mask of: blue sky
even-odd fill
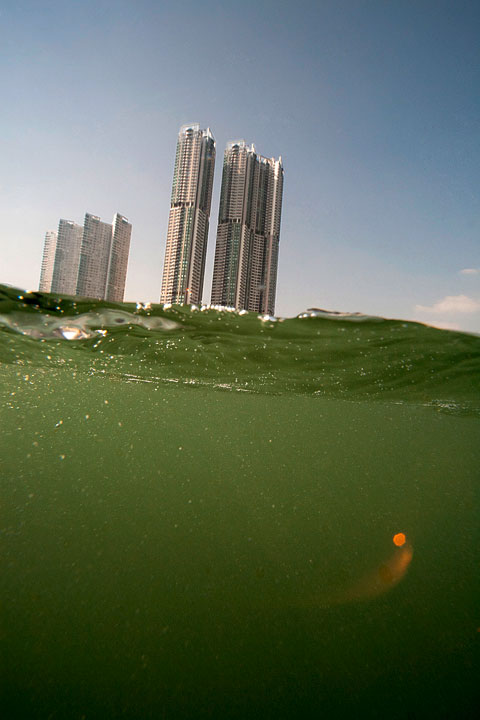
[[[13,0],[0,5],[0,50],[2,162],[0,172],[1,245],[0,280],[29,289],[38,287],[44,232],[57,226],[60,217],[81,222],[87,210],[109,221],[118,210],[134,224],[125,299],[158,301],[162,269],[176,138],[180,125],[194,121],[211,128],[218,145],[204,299],[209,302],[223,151],[228,140],[243,138],[265,156],[283,156],[285,179],[276,313],[291,316],[311,306],[410,319],[480,332],[480,5],[477,0],[354,0],[206,2],[131,0]]]

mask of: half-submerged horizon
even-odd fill
[[[9,297],[13,294],[17,299],[21,299],[25,305],[37,306],[36,296],[48,297],[61,304],[58,309],[64,312],[62,302],[72,302],[76,307],[84,303],[101,304],[107,307],[127,306],[136,310],[154,310],[155,308],[168,309],[172,307],[185,307],[203,311],[210,310],[235,313],[239,315],[249,314],[262,319],[269,319],[280,321],[311,317],[322,317],[364,320],[393,321],[415,325],[422,325],[431,328],[469,335],[480,335],[480,332],[444,325],[439,321],[438,323],[387,315],[380,315],[365,313],[359,310],[353,311],[311,307],[292,315],[285,315],[277,314],[271,315],[267,313],[259,314],[258,311],[235,308],[234,306],[216,304],[212,302],[188,303],[163,303],[152,300],[138,299],[129,299],[121,301],[107,300],[100,298],[93,298],[35,290],[27,290],[8,283],[0,283],[0,289],[6,292]],[[39,305],[43,307],[43,301]]]

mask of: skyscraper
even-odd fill
[[[124,292],[128,261],[131,233],[132,227],[126,218],[117,213],[114,218],[112,229],[112,238],[109,261],[105,298],[106,300],[122,302],[124,297]]]
[[[92,298],[104,299],[105,297],[108,270],[112,237],[112,225],[102,222],[98,216],[86,213],[84,223],[76,290],[76,295]]]
[[[51,288],[53,273],[57,240],[57,232],[53,231],[46,231],[45,238],[40,277],[39,286],[39,291],[44,292],[50,292]]]
[[[267,158],[257,154],[253,143],[249,148],[243,140],[228,143],[225,151],[213,276],[211,303],[270,314],[274,314],[284,170],[281,159]]]
[[[64,219],[60,219],[58,229],[58,233],[51,288],[51,292],[62,294],[72,295],[76,295],[76,289],[79,259],[82,240],[83,230],[82,226],[77,224],[72,221]]]
[[[79,263],[76,290],[76,294],[80,296],[117,301],[123,301],[132,226],[125,217],[117,213],[114,218],[112,225],[101,221],[99,217],[86,213],[85,217]]]
[[[165,303],[200,303],[202,296],[214,171],[215,155],[215,142],[209,128],[202,131],[197,123],[181,127],[178,137],[172,189],[160,302]]]

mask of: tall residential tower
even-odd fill
[[[109,258],[105,298],[106,300],[122,302],[124,298],[124,292],[129,254],[132,226],[125,217],[117,213],[114,218],[112,228],[112,239]]]
[[[112,235],[112,226],[104,222],[97,216],[87,213],[85,216],[76,291],[76,295],[85,297],[103,299],[105,295]]]
[[[50,292],[51,288],[55,258],[57,239],[57,232],[53,231],[46,231],[45,238],[40,277],[39,286],[39,291],[44,292]]]
[[[160,302],[165,303],[201,303],[204,277],[215,159],[215,142],[209,128],[202,131],[197,123],[181,127],[178,137],[172,189]]]
[[[76,290],[78,296],[116,301],[123,301],[124,289],[128,260],[130,241],[132,227],[126,218],[117,213],[112,225],[101,221],[99,217],[86,213],[84,223]]]
[[[58,233],[55,258],[51,288],[51,292],[60,294],[75,295],[77,282],[78,269],[83,232],[83,227],[72,221],[64,219],[60,219],[58,229]]]
[[[211,299],[211,303],[274,315],[284,171],[281,157],[277,160],[258,155],[253,144],[249,147],[242,141],[230,142],[225,149]]]

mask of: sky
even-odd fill
[[[0,281],[26,289],[38,289],[45,231],[57,228],[60,217],[82,223],[86,211],[110,222],[117,211],[129,218],[133,226],[125,300],[158,302],[160,290],[176,141],[180,125],[195,122],[211,129],[216,141],[217,156],[203,301],[209,302],[224,148],[229,140],[244,139],[266,157],[282,156],[285,173],[276,314],[291,317],[311,307],[415,320],[480,333],[480,3],[476,0],[245,0],[241,2],[146,0],[4,0],[0,5],[1,162],[0,167]]]

